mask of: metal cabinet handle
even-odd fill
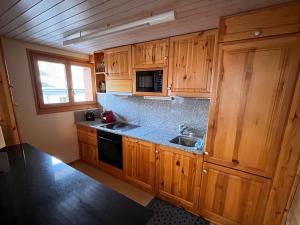
[[[205,150],[204,155],[208,155],[207,156],[210,154],[206,151]]]
[[[203,173],[206,174],[209,172],[205,169],[203,169]]]

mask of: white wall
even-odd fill
[[[78,57],[79,58],[87,59],[88,55],[79,54],[60,50],[10,39],[2,38],[2,42],[6,61],[11,82],[14,86],[13,91],[15,102],[19,105],[15,107],[16,115],[22,141],[33,145],[61,159],[66,162],[70,162],[79,158],[76,128],[74,122],[73,112],[67,112],[38,115],[36,114],[34,98],[26,51],[26,48],[59,54]]]

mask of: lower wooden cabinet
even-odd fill
[[[79,142],[80,156],[82,160],[90,164],[97,166],[98,164],[98,150],[96,146],[88,144],[89,143]]]
[[[202,169],[203,157],[202,155],[198,155],[188,152],[178,150],[174,148],[158,145],[157,147],[156,170],[156,195],[181,207],[191,212],[195,212],[197,208],[200,189],[201,173]]]
[[[131,183],[135,184],[147,191],[154,193],[155,175],[155,144],[148,142],[138,140],[133,138],[123,137],[123,172],[125,179]]]
[[[208,219],[217,224],[232,225],[258,225],[262,224],[263,217],[270,188],[271,180],[269,179],[224,167],[209,163],[204,163],[203,168],[203,172],[201,188],[201,194],[199,204],[200,215],[207,219]]]
[[[92,165],[97,166],[98,164],[98,156],[97,137],[97,130],[94,128],[87,127],[85,126],[77,125],[77,131],[79,147],[80,159]]]

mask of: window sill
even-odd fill
[[[47,114],[63,112],[75,111],[80,110],[93,108],[97,108],[98,106],[98,105],[95,101],[95,103],[82,104],[78,105],[65,106],[61,106],[47,107],[41,108],[41,107],[36,109],[36,111],[38,115],[43,114]]]

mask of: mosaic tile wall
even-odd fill
[[[210,101],[206,99],[186,98],[176,98],[172,101],[152,100],[144,99],[143,97],[127,96],[121,96],[99,93],[97,95],[99,104],[104,108],[111,110],[122,120],[136,124],[173,132],[178,132],[178,125],[184,124],[191,128],[197,135],[203,136],[206,132],[208,119],[208,113]]]

